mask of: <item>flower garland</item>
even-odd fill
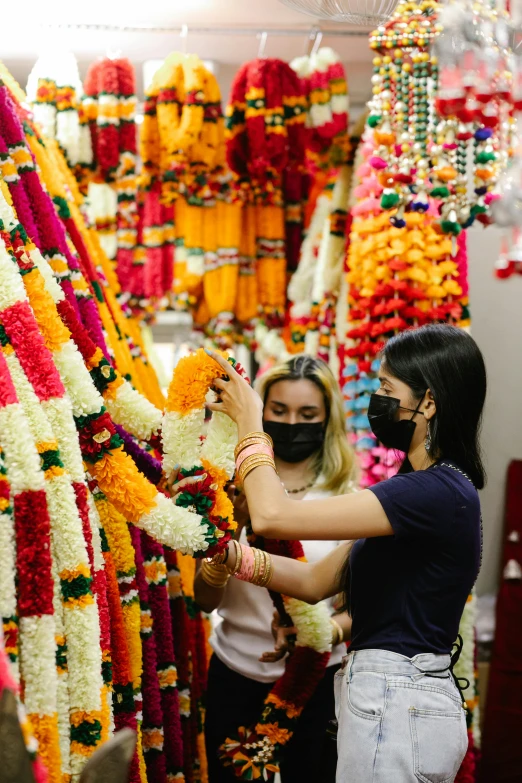
[[[20,669],[24,684],[24,704],[39,745],[41,758],[48,772],[50,783],[61,783],[61,764],[56,695],[57,687],[55,660],[55,628],[53,614],[53,579],[51,569],[50,524],[44,485],[44,475],[40,468],[40,458],[30,434],[29,425],[15,392],[3,352],[0,352],[0,446],[3,450],[13,498],[18,586],[17,605],[19,619]],[[2,303],[6,302],[7,296],[2,287]]]
[[[165,552],[168,571],[169,594],[173,628],[175,653],[178,671],[178,687],[184,751],[184,772],[187,783],[208,783],[203,732],[204,711],[202,704],[204,694],[208,661],[200,611],[195,604],[194,593],[195,560],[166,548]]]
[[[167,476],[178,464],[184,475],[199,475],[205,472],[207,478],[199,480],[177,496],[176,505],[192,510],[201,515],[207,527],[206,539],[209,553],[220,551],[226,546],[235,527],[232,505],[223,488],[234,472],[234,449],[237,438],[236,426],[227,416],[218,413],[213,416],[207,430],[205,441],[200,440],[205,418],[205,399],[216,372],[215,363],[201,348],[195,353],[181,360],[176,367],[169,387],[167,403],[162,432],[163,446],[163,470]],[[235,366],[242,372],[240,365]]]
[[[163,718],[167,781],[184,780],[183,769],[183,748],[180,709],[177,686],[178,676],[176,667],[167,582],[167,568],[162,546],[142,532],[141,539],[144,575],[148,586],[148,600],[151,612],[156,649],[156,660]]]
[[[117,341],[112,343],[116,358],[116,364],[122,374],[132,379],[133,384],[138,391],[142,391],[155,406],[161,410],[164,406],[164,399],[156,375],[148,361],[139,327],[123,295],[116,275],[107,256],[102,250],[97,232],[86,224],[80,211],[83,205],[83,200],[72,174],[59,150],[52,142],[45,147],[55,168],[59,170],[64,183],[64,196],[70,195],[67,201],[72,216],[95,268],[98,279],[90,282],[95,289],[97,281],[101,285],[108,308],[115,324]]]
[[[296,647],[291,657],[287,661],[284,674],[275,684],[266,698],[260,720],[253,728],[240,727],[236,736],[227,739],[220,749],[220,757],[225,766],[231,766],[236,777],[244,780],[271,780],[280,770],[279,765],[285,746],[292,737],[298,719],[322,678],[330,657],[331,647],[331,627],[329,611],[324,602],[313,606],[293,598],[270,593],[277,609],[296,629]],[[249,543],[265,549],[270,553],[305,560],[301,543],[297,541],[270,541],[258,537],[250,530]],[[303,687],[303,674],[306,670],[306,687]]]
[[[88,490],[88,526],[90,534],[90,552],[92,556],[93,591],[96,596],[100,626],[100,644],[102,652],[102,677],[103,681],[101,730],[102,742],[106,742],[114,729],[114,721],[111,692],[112,688],[111,620],[109,613],[107,581],[107,575],[105,571],[105,562],[102,550],[102,539],[100,534],[101,522],[97,507],[92,494]]]
[[[121,441],[108,414],[103,406],[102,399],[91,380],[85,379],[85,367],[72,341],[63,342],[52,354],[72,402],[77,427],[80,431],[80,443],[83,458],[104,492],[126,519],[146,529],[158,539],[183,551],[204,551],[208,545],[205,538],[206,525],[200,523],[200,518],[181,508],[176,508],[139,473],[131,459],[124,454]],[[99,370],[96,374],[97,382],[106,387],[113,379],[113,370],[101,357],[90,364],[93,357],[98,357],[97,350],[79,324],[73,309],[65,298],[57,303],[63,324],[70,329],[88,366],[95,370],[99,367],[108,367],[107,371]],[[42,311],[45,316],[40,322],[40,327],[53,346],[52,338],[57,334],[58,319],[53,318],[53,309]],[[44,278],[47,284],[51,278],[45,274]]]
[[[324,47],[309,56],[297,58],[290,64],[302,81],[308,104],[307,111],[307,135],[306,154],[308,170],[314,174],[319,170],[328,170],[332,165],[336,167],[347,162],[349,143],[348,137],[349,105],[346,77],[340,58],[332,49]]]
[[[463,641],[462,653],[455,667],[455,676],[467,680],[470,684],[465,693],[467,707],[468,749],[466,756],[456,779],[460,783],[468,783],[475,780],[480,744],[480,727],[479,704],[477,690],[476,645],[475,631],[477,604],[476,594],[472,594],[468,598],[459,627],[459,632]]]
[[[81,154],[85,154],[82,144],[83,139],[80,129],[79,100],[82,90],[77,61],[71,53],[50,57],[40,57],[36,62],[29,76],[27,86],[27,97],[32,105],[35,119],[42,127],[44,135],[52,139],[56,139],[67,158],[69,165],[74,168],[78,165]]]
[[[16,564],[15,535],[11,494],[7,474],[4,455],[0,452],[0,616],[2,620],[3,640],[4,648],[9,660],[12,674],[15,680],[19,682],[19,659],[18,620],[16,604]]]
[[[144,284],[144,292],[147,299],[161,303],[170,294],[173,285],[175,228],[174,223],[174,206],[164,206],[160,200],[160,183],[155,183],[143,194],[142,229],[142,242],[145,249]]]
[[[164,739],[163,717],[157,667],[156,641],[153,631],[153,622],[148,597],[148,587],[143,565],[143,556],[141,548],[141,534],[139,530],[131,526],[130,531],[134,552],[136,567],[136,582],[139,596],[140,614],[140,632],[142,649],[143,671],[142,676],[143,710],[142,737],[144,756],[146,766],[148,783],[166,783],[166,763]]]
[[[141,680],[142,674],[142,654],[140,634],[140,610],[136,577],[135,553],[126,521],[107,500],[103,493],[94,492],[94,498],[116,570],[124,626],[129,659],[130,674],[133,688],[135,706],[138,716],[141,712],[142,702]]]
[[[105,524],[112,512],[104,494],[100,491],[95,481],[91,481],[90,486],[100,522],[99,534],[101,539],[101,545],[105,566],[107,596],[110,618],[110,628],[112,659],[114,721],[116,730],[128,727],[138,732],[138,740],[130,768],[129,783],[145,783],[144,769],[140,770],[141,742],[131,669],[130,653],[128,647],[124,616],[115,563],[105,531]]]
[[[159,428],[160,420],[160,412],[140,394],[131,388],[130,384],[115,371],[119,379],[114,395],[109,395],[108,406],[114,418],[132,431],[135,431],[137,420],[141,431],[140,437],[149,438]],[[61,200],[62,216],[80,253],[80,258],[83,258],[90,272],[89,276],[96,294],[103,322],[110,330],[112,334],[111,344],[117,345],[119,341],[114,323],[103,296],[103,292],[89,258],[85,245],[68,208]],[[100,343],[93,334],[91,329],[90,333],[100,350],[104,348],[104,343]],[[42,148],[39,144],[36,147],[37,157]],[[45,171],[48,167],[41,165],[41,169]],[[108,351],[104,351],[106,358]]]
[[[0,240],[0,281],[11,300],[0,306],[0,318],[2,325],[2,348],[20,401],[29,420],[30,428],[44,471],[52,538],[52,551],[64,607],[63,621],[68,653],[68,677],[73,738],[71,746],[71,762],[74,775],[80,770],[87,756],[95,749],[99,735],[90,725],[97,726],[99,722],[101,679],[101,659],[98,618],[91,588],[91,574],[79,511],[71,474],[65,471],[58,442],[66,443],[65,460],[74,453],[72,468],[78,475],[79,454],[70,405],[68,409],[69,424],[55,436],[51,422],[56,416],[47,417],[45,409],[66,410],[69,401],[62,401],[65,391],[50,354],[45,349],[43,341],[29,306],[16,262],[5,244],[5,231]],[[61,426],[64,422],[62,415],[57,421]]]
[[[289,256],[295,260],[300,242],[300,230],[293,229],[301,224],[300,200],[303,196],[300,172],[304,159],[304,138],[305,100],[299,80],[288,65],[279,60],[259,59],[243,65],[232,84],[230,103],[227,109],[226,140],[227,160],[236,177],[234,185],[243,198],[255,204],[256,263],[255,268],[260,313],[269,325],[281,326],[284,314],[286,281],[285,236],[289,239]],[[287,183],[288,209],[286,216],[283,197],[284,175]],[[241,287],[237,293],[243,299]]]

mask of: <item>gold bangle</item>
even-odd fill
[[[273,573],[273,562],[272,558],[270,554],[265,552],[265,570],[262,578],[260,581],[259,586],[263,587],[267,587],[271,580]]]
[[[243,555],[241,546],[236,539],[231,539],[235,547],[236,555],[236,562],[233,570],[231,572],[228,568],[230,575],[235,575],[239,572],[241,568],[242,560]]]
[[[344,641],[344,631],[336,620],[331,616],[330,620],[332,627],[332,646],[336,646]]]
[[[263,454],[254,454],[247,457],[241,465],[238,472],[239,476],[242,476],[246,469],[253,464],[259,462],[265,462],[269,464],[273,464],[273,459],[267,455]]]
[[[270,436],[263,432],[252,432],[247,435],[236,445],[234,455],[236,460],[243,449],[250,445],[261,443],[267,444],[271,448],[273,448],[273,441]]]
[[[214,565],[207,560],[203,560],[201,570],[201,575],[203,580],[207,585],[218,588],[222,588],[226,586],[229,580],[230,576],[226,567],[227,566]]]
[[[248,457],[242,464],[238,473],[238,478],[241,484],[243,483],[247,475],[254,469],[262,465],[271,467],[275,472],[276,468],[274,460],[266,455],[262,454],[256,454]]]
[[[259,573],[261,565],[261,552],[258,548],[253,548],[254,560],[254,569],[253,574],[251,580],[252,584],[257,585],[258,581]]]

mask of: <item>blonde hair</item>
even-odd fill
[[[287,380],[294,381],[305,379],[314,383],[323,393],[327,417],[327,422],[323,447],[317,454],[315,466],[318,475],[322,477],[321,488],[337,495],[346,493],[351,490],[356,477],[356,463],[354,451],[348,442],[345,423],[345,417],[342,398],[337,381],[326,363],[308,355],[302,354],[271,368],[262,375],[256,383],[257,390],[265,405],[270,387],[278,382]]]

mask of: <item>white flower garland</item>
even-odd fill
[[[228,479],[232,477],[235,468],[234,451],[237,440],[237,425],[227,416],[218,413],[213,415],[207,427],[205,440],[202,444],[201,437],[204,428],[205,408],[199,408],[185,415],[180,414],[175,411],[166,411],[163,419],[162,436],[164,449],[163,462],[164,472],[168,473],[178,466],[185,470],[189,470],[201,464],[202,460],[207,461],[226,472]],[[211,397],[216,398],[211,391]]]
[[[66,603],[62,616],[67,646],[69,706],[71,712],[91,713],[101,711],[100,697],[102,684],[99,618],[94,597],[90,593],[80,602]],[[56,566],[56,576],[60,579],[81,575],[90,576],[90,569],[82,524],[69,474],[50,471],[44,478],[51,529],[52,556]],[[9,352],[5,357],[20,402],[27,417],[35,444],[58,444],[40,403],[15,354]],[[71,761],[74,772],[79,773],[85,762],[85,756],[71,752]]]
[[[292,620],[297,632],[296,645],[310,648],[319,653],[331,652],[332,646],[332,627],[330,619],[330,612],[327,604],[323,601],[315,605],[311,605],[297,599],[284,596],[285,607]]]
[[[106,396],[105,401],[105,406],[115,422],[123,426],[139,439],[148,440],[160,431],[162,420],[162,412],[158,409],[141,394],[134,389],[126,379],[117,389],[114,397]]]
[[[98,233],[101,245],[108,258],[113,262],[116,258],[118,246],[117,227],[117,194],[115,189],[110,185],[103,183],[89,183],[86,207],[92,223],[98,227]]]

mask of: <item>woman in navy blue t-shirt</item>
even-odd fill
[[[388,341],[382,355],[379,392],[371,398],[368,414],[372,430],[383,445],[407,453],[398,475],[360,493],[299,504],[287,496],[273,468],[263,463],[246,475],[244,486],[254,532],[267,538],[356,540],[350,553],[350,544],[339,546],[332,554],[313,565],[273,556],[270,589],[313,603],[344,590],[353,619],[351,648],[336,682],[338,730],[338,783],[452,783],[468,747],[463,701],[451,673],[451,656],[465,602],[477,578],[481,556],[480,506],[477,492],[485,482],[478,438],[487,385],[483,358],[474,340],[462,330],[448,325],[432,325],[402,333]],[[262,402],[244,380],[219,356],[212,354],[228,379],[216,378],[219,399],[211,409],[227,413],[238,425],[240,439],[262,430]],[[236,565],[236,547],[231,545],[226,564],[232,573]]]

